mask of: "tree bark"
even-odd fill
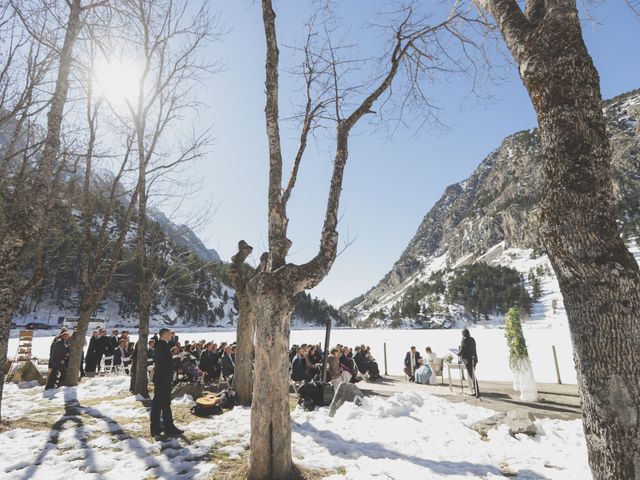
[[[3,394],[3,389],[5,378],[4,366],[8,358],[8,344],[10,332],[10,323],[15,307],[16,301],[14,289],[0,286],[0,420],[2,417],[2,410],[1,410]]]
[[[251,429],[249,478],[252,480],[285,479],[290,477],[292,469],[290,416],[289,397],[289,359],[288,355],[291,317],[294,307],[289,278],[285,273],[286,267],[275,273],[259,272],[250,282],[248,291],[251,305],[256,318],[256,338],[255,353],[256,361],[255,378],[251,416]]]
[[[239,302],[239,316],[236,335],[237,343],[236,349],[235,368],[233,379],[233,389],[237,392],[238,401],[241,405],[248,406],[252,404],[253,374],[254,339],[255,329],[255,317],[247,291],[246,281],[243,274],[243,266],[245,260],[254,249],[244,241],[240,241],[238,245],[238,253],[231,258],[232,262],[229,268],[229,276]]]
[[[584,44],[575,0],[558,0],[554,2],[528,2],[526,11],[522,12],[514,0],[492,0],[488,5],[520,69],[520,73],[537,113],[543,153],[544,191],[541,205],[542,223],[541,234],[560,285],[569,321],[583,413],[583,421],[591,469],[595,479],[640,479],[640,330],[638,320],[640,308],[640,272],[638,265],[620,237],[615,220],[610,148],[604,121],[598,73]]]
[[[94,305],[96,302],[91,297],[84,297],[79,309],[79,316],[74,334],[70,337],[69,346],[69,361],[65,378],[63,382],[65,386],[77,386],[79,382],[79,378],[81,367],[83,349],[90,319],[92,314],[95,309]]]
[[[47,116],[47,132],[43,145],[42,157],[36,168],[33,189],[33,201],[32,214],[29,219],[21,224],[21,233],[3,236],[0,248],[0,282],[0,360],[7,358],[8,339],[11,320],[17,299],[16,296],[22,276],[19,257],[21,251],[28,241],[38,244],[44,234],[51,193],[51,182],[55,175],[55,166],[59,155],[61,125],[69,87],[69,78],[71,70],[73,48],[81,27],[80,15],[82,10],[80,0],[73,0],[67,3],[70,8],[63,45],[61,49],[55,88]],[[0,389],[0,407],[5,376],[1,374]],[[6,341],[2,337],[6,331]],[[34,287],[38,282],[31,282]]]
[[[152,272],[150,270],[148,256],[146,250],[147,195],[146,186],[146,163],[144,153],[140,153],[138,189],[138,220],[137,224],[138,230],[137,249],[138,267],[140,271],[139,284],[139,303],[138,307],[139,325],[139,331],[138,342],[142,342],[145,347],[148,341],[151,301]],[[133,393],[148,397],[147,358],[146,348],[140,348],[138,352],[136,364],[136,381]],[[138,130],[139,146],[143,146],[142,135]]]

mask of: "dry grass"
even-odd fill
[[[219,468],[209,478],[209,480],[247,480],[249,471],[248,462],[248,452],[238,457],[222,459],[222,461],[216,462]],[[333,474],[345,474],[346,470],[341,467],[336,470],[320,469],[309,469],[294,465],[294,470],[293,475],[288,479],[293,480],[319,480]]]
[[[26,418],[22,418],[14,420],[4,420],[0,421],[0,433],[11,430],[21,428],[40,431],[46,431],[50,430],[57,419],[55,418],[47,418],[39,415],[36,420]]]

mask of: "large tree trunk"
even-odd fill
[[[81,367],[83,349],[90,319],[95,307],[94,302],[89,298],[85,298],[79,309],[79,317],[74,334],[70,337],[69,348],[69,361],[66,375],[64,381],[64,386],[78,386]]]
[[[237,328],[237,340],[234,375],[233,380],[233,389],[237,392],[238,401],[241,405],[248,406],[252,404],[253,376],[254,344],[255,324],[255,316],[250,302],[246,293],[237,293],[239,304],[239,318]]]
[[[253,480],[282,479],[289,478],[292,471],[291,440],[289,394],[289,356],[290,322],[294,307],[293,296],[286,277],[282,275],[266,273],[260,273],[251,280],[250,296],[251,306],[256,317],[255,378],[251,415],[251,435],[250,446],[251,454],[249,478]]]
[[[583,41],[575,0],[558,0],[554,2],[529,1],[525,12],[520,11],[514,1],[493,0],[490,8],[520,68],[520,73],[537,113],[543,151],[544,191],[542,202],[542,236],[560,285],[569,321],[583,412],[583,420],[591,469],[595,479],[640,479],[640,331],[638,317],[640,310],[640,272],[636,262],[621,240],[615,220],[610,148],[603,116],[599,77]]]
[[[253,377],[254,340],[255,328],[255,317],[247,291],[246,279],[243,274],[243,263],[254,249],[244,241],[239,241],[238,246],[238,253],[231,258],[232,262],[229,268],[229,277],[236,292],[239,304],[239,316],[237,328],[237,341],[233,387],[237,394],[238,401],[241,405],[250,406],[252,401]]]
[[[147,367],[148,369],[147,349],[149,330],[150,293],[147,289],[145,299],[140,301],[141,312],[140,313],[139,336],[136,346],[137,350],[136,357],[136,364],[131,366],[131,370],[135,369],[135,379],[133,393],[142,395],[147,398],[149,397]],[[145,309],[143,314],[142,308]]]
[[[139,280],[139,303],[138,307],[139,325],[139,331],[138,342],[143,342],[142,345],[146,347],[148,340],[151,303],[151,290],[152,276],[149,265],[149,261],[146,249],[147,204],[146,177],[146,169],[147,163],[144,155],[143,130],[138,120],[137,133],[138,137],[139,159],[138,198],[138,209],[137,256],[140,273]],[[147,353],[146,348],[140,348],[138,352],[136,364],[136,380],[133,393],[149,397],[148,389],[147,364]]]

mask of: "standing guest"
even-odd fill
[[[109,342],[111,347],[111,352],[112,352],[118,347],[120,338],[119,337],[119,332],[117,329],[113,329],[115,330],[112,330],[112,334],[109,338]]]
[[[107,333],[106,329],[101,329],[99,332],[98,338],[96,342],[97,346],[96,363],[97,371],[99,371],[101,367],[101,361],[103,356],[110,356],[112,351],[110,348],[111,343],[110,342],[109,337],[107,337]]]
[[[169,341],[171,340],[173,333],[170,329],[162,328],[159,333],[160,338],[157,343],[155,350],[154,359],[155,367],[153,377],[153,381],[155,388],[150,415],[150,430],[152,436],[160,435],[164,427],[164,432],[170,436],[179,436],[184,432],[175,426],[171,410],[171,387],[173,376],[173,360],[170,352]]]
[[[291,379],[295,382],[300,382],[306,379],[305,351],[303,347],[299,347],[296,354],[293,358],[291,365]]]
[[[404,361],[405,368],[404,370],[405,374],[409,377],[409,381],[413,382],[415,379],[415,370],[419,365],[419,361],[421,357],[420,353],[416,351],[416,346],[411,346],[410,351],[406,355]]]
[[[49,373],[46,385],[45,390],[51,389],[61,385],[64,380],[66,373],[66,363],[68,348],[67,344],[69,337],[69,331],[62,331],[52,346],[50,360],[51,369]]]
[[[124,338],[119,341],[119,346],[115,349],[113,353],[114,357],[114,366],[122,366],[125,373],[128,369],[130,357],[128,351],[127,342]]]
[[[233,353],[233,345],[227,345],[221,360],[222,372],[222,376],[226,379],[231,383],[233,376],[235,368],[235,361]]]
[[[171,347],[175,346],[179,344],[179,337],[172,332],[172,336],[169,342],[169,346]]]
[[[89,377],[95,375],[97,365],[98,351],[98,346],[99,330],[94,330],[90,339],[88,346],[85,364],[85,371]],[[102,356],[100,353],[100,357]]]
[[[157,342],[158,341],[153,338],[151,338],[148,343],[147,356],[147,360],[149,365],[153,365],[154,361],[155,346]]]
[[[475,339],[470,336],[470,331],[466,328],[462,330],[462,339],[458,354],[463,362],[468,373],[468,381],[470,390],[473,390],[475,395],[478,397],[479,393],[475,375],[475,368],[478,362]]]

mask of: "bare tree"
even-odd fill
[[[304,77],[307,88],[300,140],[288,181],[283,184],[283,159],[280,134],[279,99],[279,53],[275,23],[276,17],[271,0],[262,0],[262,9],[266,43],[266,126],[269,150],[268,227],[268,252],[264,253],[255,273],[247,283],[248,300],[256,320],[255,371],[251,418],[250,479],[288,478],[292,473],[290,418],[288,396],[288,355],[291,319],[295,295],[318,284],[328,273],[336,257],[338,242],[337,224],[343,176],[349,152],[349,137],[353,129],[390,90],[392,84],[412,55],[421,58],[420,72],[428,70],[430,63],[429,56],[419,47],[422,41],[455,31],[455,24],[463,20],[462,13],[455,9],[440,24],[428,25],[423,17],[417,18],[412,5],[395,12],[400,19],[391,30],[391,49],[380,63],[382,72],[369,84],[346,85],[345,73],[356,68],[352,61],[340,59],[340,48],[331,43],[331,28],[325,28],[326,42],[304,49]],[[330,118],[335,126],[333,169],[318,253],[307,263],[300,265],[288,263],[286,258],[292,243],[287,237],[287,205],[296,183],[300,164],[305,152],[308,137],[315,123],[322,118]],[[240,242],[240,250],[235,258],[242,258],[246,243]],[[318,37],[311,34],[306,44],[313,44]],[[409,88],[418,86],[409,79]]]
[[[119,167],[109,181],[101,188],[96,185],[94,164],[99,133],[98,122],[105,101],[104,97],[96,99],[94,95],[94,70],[99,40],[97,32],[88,24],[88,51],[86,57],[90,59],[85,76],[86,94],[87,147],[82,159],[84,163],[84,172],[81,195],[78,202],[78,208],[82,217],[81,270],[81,281],[79,315],[76,330],[69,343],[70,354],[67,372],[64,383],[68,386],[73,386],[78,384],[85,338],[90,320],[105,295],[121,259],[123,249],[138,197],[138,191],[134,188],[132,192],[123,188],[123,179],[131,161],[133,146],[133,131],[127,135]],[[98,158],[109,158],[115,154],[111,150],[99,153]],[[114,238],[110,233],[110,227],[114,222],[118,225],[117,233]],[[126,204],[124,215],[115,215],[121,203]],[[104,20],[104,15],[98,18]]]
[[[211,72],[214,65],[202,60],[200,54],[202,50],[215,35],[211,16],[204,1],[195,6],[186,1],[160,0],[126,0],[119,5],[120,13],[129,33],[123,39],[128,49],[132,49],[141,60],[141,73],[138,83],[138,95],[134,102],[127,102],[127,113],[121,116],[121,121],[134,127],[134,152],[137,158],[138,174],[136,190],[138,195],[137,216],[137,250],[139,297],[139,334],[136,358],[134,392],[148,396],[147,375],[147,346],[154,279],[148,256],[147,219],[149,197],[152,186],[172,170],[199,157],[209,141],[208,131],[198,133],[178,146],[176,141],[172,146],[168,138],[169,129],[189,114],[195,114],[198,104],[191,94],[202,74]]]
[[[590,465],[595,479],[640,479],[640,339],[637,316],[640,309],[640,271],[634,257],[626,248],[615,221],[610,147],[603,116],[599,77],[584,42],[575,0],[527,0],[524,11],[515,0],[477,0],[492,15],[519,68],[519,72],[537,113],[543,153],[544,184],[542,203],[542,238],[559,281],[569,322],[574,351]]]
[[[3,82],[12,78],[9,73],[15,65],[19,49],[13,47],[27,45],[30,53],[27,58],[23,85],[24,89],[18,92],[8,83],[2,83],[3,96],[2,113],[5,120],[17,118],[7,153],[2,161],[3,181],[11,177],[12,160],[21,155],[20,165],[13,175],[13,182],[20,187],[1,193],[7,196],[9,204],[17,207],[6,224],[9,228],[0,235],[0,327],[0,361],[6,359],[9,328],[11,318],[18,299],[40,282],[44,275],[39,266],[45,237],[49,223],[47,214],[53,200],[55,182],[62,170],[66,153],[61,151],[61,130],[71,74],[73,49],[82,24],[81,16],[84,11],[92,8],[98,4],[83,6],[79,0],[67,1],[68,9],[66,24],[61,28],[65,36],[62,45],[58,50],[47,34],[51,31],[60,32],[46,11],[38,28],[36,21],[32,25],[29,12],[19,4],[3,5],[3,15],[8,12],[20,21],[20,34],[10,36],[12,41],[3,71]],[[43,106],[39,106],[35,95],[37,87],[45,83],[51,59],[44,61],[38,52],[50,52],[44,56],[57,55],[57,71],[52,93]],[[47,107],[46,133],[43,140],[34,149],[32,129],[27,120],[44,111]],[[31,265],[32,275],[25,283],[22,270],[26,265],[26,258],[36,259]],[[17,94],[17,101],[11,101],[11,91]],[[0,391],[4,380],[3,372],[0,376]],[[14,104],[6,110],[4,101]],[[28,175],[28,182],[15,183],[17,179],[25,180]],[[3,17],[2,26],[7,25],[7,17]]]

